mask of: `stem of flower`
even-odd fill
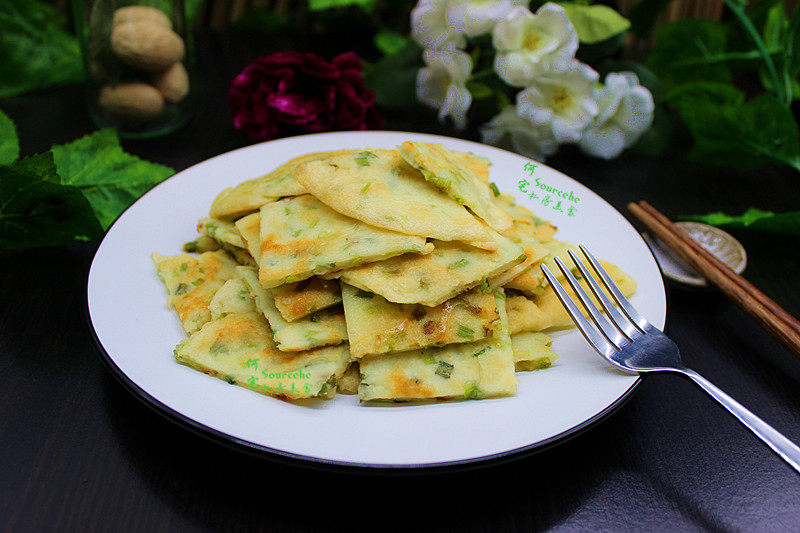
[[[790,103],[787,99],[783,84],[780,83],[775,65],[758,31],[753,24],[751,20],[744,10],[744,4],[736,0],[725,0],[725,3],[738,19],[752,39],[764,61],[766,67],[772,82],[775,93],[779,100],[784,106],[788,107]]]

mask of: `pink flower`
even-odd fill
[[[242,71],[234,80],[229,91],[230,114],[235,127],[254,139],[266,140],[285,135],[341,130],[377,128],[383,125],[384,121],[375,108],[375,92],[367,90],[362,79],[362,65],[357,55],[352,52],[341,54],[329,62],[316,54],[287,51],[260,57]]]

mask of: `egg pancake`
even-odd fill
[[[512,217],[493,202],[494,194],[488,185],[483,181],[469,168],[461,164],[463,157],[455,154],[440,144],[406,141],[397,148],[404,160],[422,173],[425,179],[444,191],[459,203],[467,207],[491,227],[501,233],[512,225]]]
[[[540,370],[550,366],[560,357],[551,349],[552,341],[546,334],[539,332],[526,332],[511,335],[511,340],[516,371],[525,371]]]
[[[168,256],[155,253],[151,256],[155,264],[158,275],[164,283],[168,292],[167,302],[169,307],[175,309],[182,323],[184,330],[188,333],[194,332],[211,319],[210,303],[217,290],[229,279],[234,277],[236,263],[224,251],[204,252],[198,258],[187,254]]]
[[[261,208],[258,263],[260,283],[266,288],[270,288],[338,270],[344,269],[410,252],[425,253],[432,251],[433,247],[422,238],[370,226],[360,221],[338,213],[310,195],[303,195],[267,204]]]
[[[312,277],[302,281],[279,286],[272,289],[276,308],[287,322],[291,322],[317,311],[333,306],[342,301],[340,285],[338,281],[324,280],[316,277]]]
[[[200,220],[197,225],[197,230],[199,234],[211,237],[221,242],[227,243],[243,249],[245,245],[239,232],[233,222],[208,217]]]
[[[344,284],[342,291],[346,322],[351,352],[356,358],[369,354],[379,354],[454,343],[465,343],[491,336],[498,325],[499,315],[494,295],[474,289],[435,307],[411,304],[398,304],[390,302],[378,295]]]
[[[394,150],[369,149],[336,156],[326,160],[312,162],[299,166],[296,172],[296,179],[321,201],[340,213],[374,226],[406,234],[446,241],[462,241],[481,248],[494,249],[486,228],[465,209],[448,196],[431,185]]]
[[[499,312],[498,327],[494,336],[477,342],[463,343],[383,355],[371,355],[359,360],[361,379],[359,387],[359,397],[361,401],[378,400],[407,400],[437,398],[454,398],[477,399],[515,394],[518,381],[514,374],[514,361],[511,341],[504,309],[502,292],[497,292],[495,305]]]

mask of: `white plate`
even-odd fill
[[[314,461],[350,465],[409,467],[446,465],[490,459],[552,443],[596,421],[621,402],[637,383],[639,378],[617,372],[595,354],[576,330],[554,334],[554,348],[562,357],[547,370],[519,374],[518,395],[499,399],[414,405],[360,406],[356,397],[340,395],[318,407],[304,407],[270,398],[206,375],[174,362],[172,350],[184,335],[175,314],[166,307],[166,291],[156,275],[150,253],[178,254],[183,243],[196,237],[195,227],[220,189],[260,175],[295,156],[314,151],[366,147],[393,147],[405,140],[433,141],[459,151],[469,151],[492,160],[491,179],[501,190],[516,194],[519,201],[559,227],[558,238],[588,245],[594,254],[617,264],[640,284],[632,301],[652,323],[662,329],[667,315],[663,281],[653,256],[637,232],[615,209],[580,183],[538,162],[532,174],[524,168],[530,161],[518,155],[484,145],[445,137],[395,132],[343,132],[294,137],[255,145],[224,154],[182,171],[145,194],[115,222],[100,245],[92,263],[88,283],[88,310],[95,334],[110,367],[134,393],[169,416],[210,436],[258,450]],[[546,192],[537,188],[541,198],[533,201],[520,191],[519,180],[526,179],[529,193],[537,182],[571,194],[577,203],[561,197],[563,213],[540,204]]]

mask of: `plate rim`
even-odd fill
[[[455,140],[481,145],[519,157],[526,157],[509,150],[466,139],[436,134],[391,130],[363,131],[359,130],[316,133],[286,137],[261,142],[233,149],[200,161],[179,171],[151,188],[118,215],[108,228],[95,249],[86,278],[85,301],[84,310],[92,339],[101,360],[118,382],[142,403],[166,419],[210,441],[257,458],[313,469],[337,470],[352,473],[442,473],[458,470],[485,468],[512,461],[544,451],[584,433],[613,414],[629,400],[642,383],[643,378],[640,374],[624,393],[598,413],[576,425],[546,439],[508,450],[464,459],[426,463],[374,463],[326,459],[277,449],[245,440],[205,425],[166,405],[145,391],[122,371],[101,343],[91,316],[89,300],[89,284],[97,255],[112,229],[124,215],[144,197],[168,181],[182,173],[211,160],[267,143],[302,138],[312,138],[321,136],[376,133],[421,135],[449,140]],[[668,329],[669,319],[670,299],[664,274],[650,245],[624,215],[599,194],[579,181],[548,165],[536,161],[586,187],[611,209],[619,214],[644,244],[658,268],[665,304],[664,332]]]

